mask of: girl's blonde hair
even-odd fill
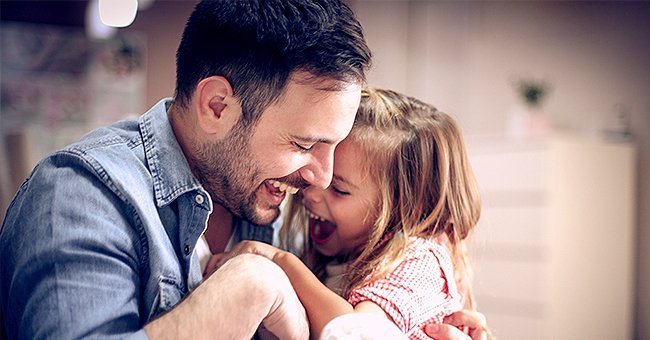
[[[377,217],[366,244],[361,246],[358,253],[349,254],[349,266],[345,278],[344,297],[356,287],[381,277],[389,272],[398,264],[412,237],[444,239],[451,252],[459,287],[468,287],[469,273],[463,241],[480,217],[480,201],[478,188],[468,159],[460,129],[450,116],[419,100],[388,90],[367,88],[362,93],[361,102],[352,131],[347,138],[353,140],[368,161],[363,169],[378,186],[381,193]],[[310,263],[317,273],[322,272],[325,264],[311,249],[306,232],[307,220],[299,199],[295,199],[290,205],[287,219],[281,233],[282,244],[287,247],[299,232],[304,237],[306,253],[311,254]],[[475,307],[471,293],[468,289],[464,294],[469,308]]]

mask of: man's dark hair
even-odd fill
[[[365,73],[370,65],[371,54],[364,38],[361,26],[349,7],[337,0],[219,0],[215,1],[203,1],[197,5],[187,22],[176,56],[177,70],[175,101],[182,106],[187,106],[196,87],[202,79],[216,75],[225,77],[230,83],[242,106],[244,124],[256,122],[263,110],[281,95],[290,76],[296,71],[307,71],[311,76],[329,78],[343,82],[365,83]]]

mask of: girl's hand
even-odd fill
[[[230,252],[230,256],[228,259],[238,255],[247,253],[259,255],[263,256],[273,261],[275,257],[284,252],[283,250],[279,249],[268,244],[262,242],[245,240],[237,244],[233,248]]]
[[[208,261],[204,269],[203,274],[203,279],[205,280],[217,270],[231,257],[228,252],[223,252],[225,253],[220,253],[212,255]],[[223,259],[226,258],[226,260]]]
[[[205,279],[218,269],[230,259],[238,255],[248,253],[263,256],[273,261],[275,257],[284,252],[277,248],[262,242],[245,240],[235,245],[231,251],[212,255],[205,268],[203,275]]]

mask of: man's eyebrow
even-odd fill
[[[322,143],[331,145],[336,143],[332,140],[324,137],[312,136],[302,136],[292,135],[293,139],[305,143]]]
[[[345,178],[339,175],[335,174],[333,174],[333,179],[337,181],[337,182],[341,182],[352,187],[354,189],[358,189],[358,186],[349,181]]]

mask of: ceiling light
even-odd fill
[[[88,36],[93,39],[107,39],[115,35],[117,29],[115,27],[111,27],[107,26],[101,22],[99,14],[99,5],[98,0],[91,0],[88,4],[86,12],[85,28]]]
[[[115,27],[125,27],[130,25],[134,21],[138,7],[138,0],[99,0],[99,15],[101,22],[108,26]]]

